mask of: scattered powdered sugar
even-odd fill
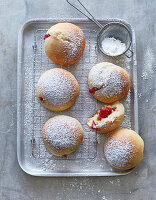
[[[41,77],[38,84],[38,85],[40,89],[39,89],[41,96],[51,104],[56,105],[61,105],[67,103],[72,97],[76,89],[76,82],[74,85],[75,80],[72,78],[67,74],[66,73],[64,69],[64,71],[60,69],[56,70],[57,69],[53,69],[46,71]]]
[[[138,93],[139,100],[141,97],[142,99],[142,93]]]
[[[58,149],[62,148],[66,148],[71,147],[76,144],[77,138],[78,140],[79,135],[77,131],[78,127],[77,125],[77,121],[74,119],[70,117],[64,116],[59,116],[51,119],[47,125],[44,130],[45,132],[44,137],[47,141],[51,143],[52,145],[53,146]]]
[[[147,47],[145,50],[145,53],[143,61],[143,69],[141,75],[142,81],[146,82],[146,84],[142,84],[143,86],[146,85],[146,86],[143,91],[145,92],[145,89],[148,94],[147,96],[146,94],[146,99],[143,94],[139,93],[138,96],[140,99],[143,98],[144,98],[144,101],[149,104],[150,100],[151,100],[151,96],[153,93],[152,89],[149,84],[153,82],[151,82],[148,80],[152,79],[150,80],[153,81],[152,80],[155,75],[155,53],[152,48]]]
[[[102,42],[102,47],[105,53],[111,56],[116,56],[121,54],[126,50],[126,46],[125,43],[121,42],[121,41],[114,38],[115,37],[111,37],[109,38],[105,38]]]
[[[78,49],[77,44],[76,44],[72,42],[70,43],[65,43],[65,46],[68,51],[68,53],[67,53],[65,58],[68,60],[71,60],[77,57],[78,51]]]
[[[154,69],[155,57],[154,53],[155,54],[152,50],[153,49],[147,48],[145,52],[144,65],[144,69],[141,75],[142,79],[146,80],[151,79],[154,74]]]
[[[76,32],[78,33],[75,33],[75,31],[71,29],[68,33],[67,37],[68,37],[69,40],[70,38],[70,42],[68,42],[67,46],[66,44],[67,51],[68,49],[67,59],[73,59],[77,57],[80,54],[81,50],[82,52],[84,47],[83,44],[84,36],[82,31],[80,30]]]
[[[97,95],[102,93],[104,96],[110,98],[121,93],[123,88],[127,85],[127,79],[124,79],[124,78],[121,73],[119,69],[116,67],[109,65],[106,66],[102,63],[100,63],[93,67],[90,72],[89,78],[93,85],[93,87],[101,88],[100,90],[96,91],[96,93]]]
[[[152,75],[148,75],[150,74],[146,71],[143,71],[141,77],[145,80],[146,80],[152,77],[150,76]]]
[[[113,185],[114,183],[114,181],[108,181]]]
[[[111,138],[106,144],[104,149],[105,155],[106,158],[109,163],[113,166],[119,168],[123,168],[127,165],[128,161],[132,156],[133,155],[131,155],[134,150],[134,146],[131,143],[127,138],[122,138],[122,140],[118,140],[114,138]]]
[[[124,82],[122,81],[120,72],[114,71],[110,72],[108,72],[108,76],[106,76],[104,77],[105,83],[105,85],[101,91],[104,94],[108,97],[111,97],[118,94],[122,92],[122,87],[124,86]],[[112,89],[113,87],[113,91]]]
[[[104,196],[103,195],[102,200],[106,200],[108,199]]]

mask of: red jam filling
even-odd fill
[[[98,88],[94,87],[92,88],[88,91],[92,94],[93,94],[97,91],[101,89],[102,88]]]
[[[67,154],[66,154],[62,156],[65,158],[67,158]]]
[[[39,97],[40,101],[43,103],[46,101],[41,97]]]
[[[98,127],[97,129],[96,124],[94,120],[93,119],[92,126],[91,128],[98,131]]]
[[[47,34],[44,36],[44,40],[50,36],[50,34]]]
[[[101,121],[102,119],[103,118],[107,118],[111,113],[112,115],[112,112],[116,110],[116,107],[111,108],[109,107],[102,107],[99,112],[99,114],[97,118],[97,120]]]

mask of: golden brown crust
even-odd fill
[[[57,105],[56,103],[55,105],[51,103],[51,102],[47,100],[48,101],[41,101],[41,96],[43,99],[47,99],[47,98],[44,94],[44,92],[41,86],[42,80],[42,75],[40,78],[37,84],[36,91],[37,96],[40,103],[45,107],[50,110],[55,111],[62,111],[67,109],[73,105],[75,101],[79,94],[79,87],[78,83],[76,79],[71,73],[66,70],[58,68],[54,68],[52,69],[47,71],[43,74],[44,76],[48,75],[49,72],[56,73],[57,73],[61,76],[65,77],[70,80],[70,86],[73,90],[72,95],[70,95],[70,99],[66,102],[64,103],[63,101],[60,105],[60,103]],[[51,93],[53,92],[55,91],[51,91]],[[61,84],[60,87],[62,87]],[[59,90],[58,93],[60,92]]]
[[[121,115],[117,117],[116,117],[114,121],[108,121],[107,120],[106,125],[102,126],[98,131],[98,132],[103,133],[107,133],[112,131],[119,127],[123,120],[124,116],[124,114]]]
[[[55,63],[59,65],[70,65],[74,63],[80,59],[83,53],[85,46],[85,36],[82,30],[77,26],[73,24],[69,23],[58,23],[50,28],[47,32],[47,34],[50,34],[50,37],[46,38],[45,41],[45,52],[48,57]]]
[[[68,116],[60,115],[61,116],[56,116],[48,120],[45,124],[42,130],[42,137],[45,145],[49,152],[56,156],[61,156],[70,154],[78,148],[82,142],[83,138],[83,130],[81,125],[79,121],[74,118]],[[66,139],[62,138],[62,139],[60,147],[56,147],[54,144],[56,143],[52,143],[47,132],[46,128],[48,125],[49,127],[52,122],[53,126],[51,128],[51,133],[52,140],[58,139],[56,140],[58,140],[61,135],[66,133],[68,138],[71,138],[75,133],[75,139],[73,136],[73,144],[69,145],[63,147],[64,144],[62,142]],[[54,131],[53,127],[56,125],[57,126],[61,125],[63,126],[61,131],[65,133],[61,133],[60,131],[57,132],[58,136],[57,139],[55,135],[55,137],[53,137],[55,133],[52,131]],[[65,121],[68,123],[63,123]],[[60,129],[60,128],[61,127],[57,128]],[[71,125],[70,127],[68,126]],[[73,129],[71,128],[74,127]],[[59,125],[58,124],[59,122]],[[69,132],[70,131],[72,132]]]
[[[112,81],[113,84],[112,85],[113,87],[115,85],[115,86],[115,87],[110,88],[109,88],[110,92],[111,93],[106,92],[105,94],[103,87],[101,87],[101,89],[97,91],[93,94],[92,95],[98,100],[105,103],[112,103],[121,99],[125,97],[127,94],[129,90],[130,86],[130,80],[128,75],[126,71],[120,67],[111,63],[103,62],[104,63],[100,63],[94,66],[91,70],[88,77],[88,83],[89,89],[96,87],[96,86],[92,78],[92,70],[95,70],[95,74],[100,66],[101,67],[100,65],[102,65],[104,70],[105,69],[111,67],[113,73],[114,72],[120,74],[120,81],[122,86],[119,89],[122,91],[116,91],[113,96],[108,94],[111,94],[114,89],[114,88],[118,88],[116,86],[114,82],[114,81],[117,78],[115,74],[114,80]],[[107,75],[107,69],[105,74]],[[110,85],[109,87],[111,87],[112,86]],[[111,81],[110,79],[110,83],[111,83]],[[117,82],[116,80],[116,84]]]
[[[110,165],[114,168],[119,169],[123,169],[125,170],[130,169],[136,166],[141,162],[143,158],[144,146],[144,142],[142,139],[135,131],[127,129],[119,129],[111,134],[107,139],[104,145],[104,151],[106,159]]]
[[[112,131],[119,127],[123,120],[124,116],[124,108],[123,104],[122,104],[119,102],[115,102],[115,103],[108,105],[104,105],[111,108],[116,107],[116,111],[115,111],[109,116],[103,120],[99,121],[97,119],[98,115],[100,110],[97,111],[92,117],[88,119],[88,123],[87,123],[90,128],[92,128],[93,119],[95,122],[96,125],[97,123],[97,128],[96,130],[101,133],[107,133]],[[113,113],[113,117],[112,115]]]

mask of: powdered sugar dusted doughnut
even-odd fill
[[[105,157],[108,162],[113,168],[120,169],[130,169],[134,167],[139,164],[142,160],[143,159],[144,143],[142,139],[135,131],[126,129],[120,129],[111,134],[106,141],[104,145],[104,151]]]
[[[94,66],[89,73],[88,80],[89,90],[90,88],[89,92],[98,100],[105,103],[112,103],[121,99],[126,96],[129,90],[130,84],[130,80],[128,75],[126,71],[120,67],[111,63],[103,62],[104,63],[100,63]]]
[[[87,123],[89,127],[101,133],[107,133],[114,130],[115,129],[119,127],[123,120],[124,116],[124,106],[120,102],[116,102],[110,105],[105,105],[99,110],[90,118],[89,118]]]
[[[71,153],[77,149],[81,143],[83,139],[83,130],[81,125],[77,119],[67,116],[61,115],[60,116],[56,116],[48,120],[45,124],[42,130],[42,137],[45,145],[48,150],[53,154],[57,156],[61,156],[70,154]]]
[[[85,37],[83,31],[77,26],[71,23],[59,23],[54,25],[47,31],[47,32],[44,38],[45,40],[45,52],[48,57],[55,63],[61,65],[69,65],[74,63],[78,60],[79,60],[83,53],[85,46]]]
[[[51,69],[42,74],[37,84],[37,96],[41,104],[45,107],[53,111],[61,111],[66,109],[73,105],[79,93],[79,86],[77,81],[73,75],[69,72],[63,69],[56,68],[52,68],[54,69]]]

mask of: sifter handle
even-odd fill
[[[88,18],[88,19],[92,21],[101,29],[104,27],[93,17],[93,16],[87,9],[80,1],[81,0],[74,0],[76,1],[81,5],[90,16],[87,15],[83,12],[70,2],[70,0],[66,0],[67,2],[68,3],[82,14]]]

